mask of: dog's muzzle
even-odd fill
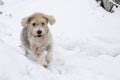
[[[39,30],[38,29],[37,34],[41,35],[39,34],[42,34],[42,32],[43,31]]]
[[[38,29],[37,34],[35,37],[42,37],[42,32],[43,31],[39,30]]]
[[[37,37],[42,37],[42,35],[37,35]]]
[[[44,35],[40,34],[38,35],[34,35],[34,37],[36,37],[40,38]]]

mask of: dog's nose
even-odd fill
[[[42,32],[43,31],[39,30],[38,29],[37,34],[41,34]]]

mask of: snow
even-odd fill
[[[93,0],[58,0],[60,1],[54,0],[34,0],[36,1],[30,0],[2,0],[4,3],[4,5],[0,6],[0,12],[2,12],[2,14],[0,14],[0,80],[120,80],[120,35],[119,37],[120,31],[119,25],[120,17],[120,10],[119,8],[115,9],[115,12],[111,14],[112,13],[107,12],[103,9]],[[54,40],[54,44],[53,59],[48,68],[44,68],[39,64],[31,59],[26,58],[23,54],[25,53],[21,47],[20,40],[20,34],[22,27],[20,23],[20,22],[22,18],[32,14],[35,12],[42,12],[51,15],[55,16],[56,20],[57,21],[55,25],[49,27],[53,35]]]

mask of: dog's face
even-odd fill
[[[48,31],[48,26],[47,28],[48,21],[44,16],[40,15],[33,15],[35,16],[31,16],[28,20],[29,22],[28,26],[29,24],[29,32],[33,35],[31,36],[37,37],[41,37],[45,35],[46,35],[46,34]]]
[[[51,16],[45,15],[41,13],[36,13],[32,15],[23,19],[22,22],[22,26],[27,27],[29,28],[29,32],[31,36],[38,38],[44,37],[48,32],[48,25],[47,27],[48,23],[48,21],[51,25],[55,23],[55,19]]]

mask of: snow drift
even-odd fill
[[[76,0],[62,0],[58,1],[54,0],[47,1],[43,0],[35,0],[37,1],[29,0],[2,0],[3,3],[4,1],[4,5],[0,6],[0,10],[3,14],[0,14],[0,80],[119,80],[120,78],[120,35],[119,37],[120,32],[119,23],[120,17],[119,12],[120,14],[120,9],[115,9],[115,13],[109,13],[105,11],[93,0],[86,0],[82,1]],[[20,33],[22,26],[21,28],[20,22],[23,17],[30,15],[35,12],[41,12],[55,16],[57,21],[55,25],[53,27],[49,27],[53,35],[54,41],[54,50],[53,61],[52,61],[47,69],[42,67],[41,65],[29,59],[24,56],[24,52],[20,46]]]

